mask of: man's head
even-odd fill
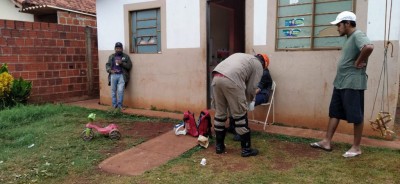
[[[267,54],[258,54],[254,56],[259,59],[264,69],[268,68],[270,60],[269,62],[269,58]]]
[[[337,15],[336,20],[331,22],[330,23],[337,26],[337,30],[338,30],[340,36],[343,36],[353,32],[353,30],[356,26],[356,16],[354,13],[347,11],[343,11]]]
[[[122,43],[120,42],[116,42],[115,47],[115,53],[118,55],[122,55],[123,47]]]

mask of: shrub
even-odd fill
[[[14,80],[14,79],[8,72],[8,68],[6,64],[3,64],[0,69],[0,110],[5,108],[14,106],[18,104],[26,104],[27,101],[30,95],[32,85],[30,81],[27,81],[20,77],[19,79]]]

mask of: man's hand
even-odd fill
[[[361,69],[367,66],[367,63],[363,62],[359,62],[361,63],[355,64],[355,66],[356,68]]]
[[[262,89],[258,88],[256,90],[256,94],[258,94],[261,90]]]
[[[115,72],[115,70],[111,70],[111,74],[114,74]]]

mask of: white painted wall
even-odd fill
[[[254,24],[254,30],[253,28],[254,34],[253,41],[254,45],[266,45],[267,43],[267,14],[268,4],[267,6],[268,1],[264,0],[254,0],[254,21],[253,26]]]
[[[97,25],[98,37],[98,50],[114,50],[114,44],[118,41],[124,43],[125,38],[124,31],[124,15],[123,6],[126,4],[154,1],[155,0],[97,0],[96,3]]]
[[[0,19],[11,20],[17,20],[22,21],[33,22],[34,18],[32,14],[24,13],[19,12],[20,9],[15,7],[15,5],[9,0],[0,0]]]
[[[200,48],[200,5],[199,0],[167,0],[166,3],[166,19],[167,27],[166,25],[167,43],[167,48]]]
[[[385,34],[385,7],[386,1],[380,0],[368,0],[368,15],[367,36],[373,41],[380,41],[384,40]],[[386,35],[388,36],[389,27],[390,9],[390,5],[391,1],[393,2],[392,9],[390,31],[389,40],[399,40],[400,34],[400,18],[399,20],[400,14],[400,0],[393,0],[388,0],[387,15],[387,22],[386,29],[387,31]]]
[[[166,3],[166,32],[167,48],[200,48],[200,0],[168,0]],[[118,41],[124,43],[125,38],[124,31],[124,18],[123,5],[128,4],[155,1],[153,0],[97,0],[96,3],[97,18],[98,38],[98,50],[113,50],[115,42]]]

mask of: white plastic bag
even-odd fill
[[[255,101],[251,101],[253,102],[249,103],[248,111],[253,111],[255,107]]]

